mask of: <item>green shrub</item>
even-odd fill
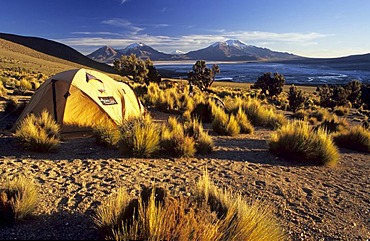
[[[268,143],[270,151],[274,154],[289,160],[309,163],[314,164],[319,164],[331,166],[335,166],[339,159],[339,153],[330,136],[322,129],[320,127],[316,133],[306,122],[299,121],[295,121],[283,126],[273,134]]]
[[[298,110],[304,107],[304,104],[306,100],[306,97],[304,96],[304,92],[301,91],[303,90],[298,90],[296,86],[292,85],[289,89],[288,98],[289,102],[289,106],[291,110],[295,113]]]
[[[35,151],[48,151],[56,149],[60,143],[60,127],[46,110],[42,111],[40,116],[35,116],[33,113],[23,119],[18,127],[16,131],[15,136],[19,141],[21,145],[27,149]]]
[[[259,77],[258,77],[257,81],[252,85],[252,88],[257,89],[261,89],[261,93],[270,97],[274,96],[278,96],[283,90],[283,87],[285,83],[285,77],[282,75],[278,73],[274,73],[272,77],[270,72],[268,72]]]
[[[0,188],[0,225],[7,225],[11,224],[16,221],[20,221],[30,217],[35,210],[37,205],[37,191],[36,186],[33,181],[30,180],[23,176],[19,176],[10,181],[10,179],[6,180]]]
[[[361,126],[353,126],[348,130],[344,130],[340,132],[333,134],[333,139],[336,144],[340,147],[346,148],[354,150],[366,152],[370,152],[370,131],[365,129]]]
[[[106,147],[117,147],[120,139],[120,132],[118,128],[115,128],[107,126],[97,126],[93,127],[93,134],[95,138],[97,144]]]
[[[158,126],[154,123],[149,115],[144,115],[146,116],[136,118],[132,118],[123,122],[123,123],[120,127],[120,133],[119,148],[122,153],[131,155],[135,157],[149,157],[155,153],[160,149],[160,133],[158,130]]]

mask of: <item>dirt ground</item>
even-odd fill
[[[335,168],[294,163],[276,157],[269,152],[266,142],[274,131],[257,127],[253,135],[239,135],[235,137],[218,136],[211,132],[215,143],[214,151],[209,154],[192,158],[170,158],[164,153],[153,159],[124,158],[117,150],[109,149],[96,145],[94,138],[87,136],[80,138],[65,139],[56,153],[36,153],[23,150],[9,133],[3,131],[0,135],[0,178],[21,174],[34,179],[39,191],[39,201],[35,215],[30,219],[12,226],[0,229],[0,239],[9,240],[21,239],[64,240],[97,240],[101,238],[94,227],[92,216],[102,201],[120,187],[125,187],[131,195],[137,195],[143,184],[147,186],[154,184],[166,188],[169,192],[175,195],[188,193],[206,168],[211,178],[219,187],[233,190],[242,194],[249,203],[260,201],[271,208],[272,212],[287,234],[289,240],[370,240],[370,154],[340,148],[340,161]]]

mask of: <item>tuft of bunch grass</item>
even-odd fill
[[[333,113],[334,113],[338,116],[344,116],[349,114],[350,110],[348,107],[342,106],[336,106],[333,111]]]
[[[155,153],[160,149],[160,133],[158,130],[158,126],[154,123],[149,115],[145,115],[145,116],[134,118],[124,121],[120,127],[120,132],[119,149],[123,154],[127,154],[131,155],[135,157],[142,157],[146,158],[151,156]]]
[[[46,110],[43,110],[39,116],[32,114],[29,115],[22,120],[19,126],[16,131],[15,136],[23,147],[29,150],[36,151],[50,151],[55,149],[59,146],[60,142],[60,127]]]
[[[370,131],[361,126],[357,125],[350,128],[337,133],[332,134],[334,142],[340,147],[365,152],[370,152]]]
[[[37,205],[37,191],[36,186],[33,181],[23,176],[19,176],[14,178],[13,180],[6,180],[4,186],[0,186],[0,225],[8,225],[14,223],[14,222],[23,220],[31,216],[35,210]]]
[[[339,154],[338,150],[329,134],[324,129],[320,128],[315,132],[306,122],[300,121],[293,121],[283,126],[272,135],[268,143],[270,151],[274,154],[292,161],[303,162],[314,164],[318,164],[330,166],[335,166],[339,159]]]
[[[253,125],[252,125],[244,111],[240,108],[239,108],[237,113],[236,115],[236,119],[240,127],[240,132],[243,133],[248,134],[252,134],[254,133],[254,129]]]
[[[174,117],[170,116],[166,124],[162,126],[161,137],[161,147],[173,156],[178,157],[194,157],[196,150],[194,138],[190,136],[185,133],[184,126]]]
[[[300,109],[298,110],[292,114],[292,117],[295,119],[302,120],[306,120],[308,117],[308,111],[304,109]]]
[[[240,195],[235,195],[230,192],[220,190],[213,185],[207,175],[199,180],[194,196],[182,196],[174,197],[166,194],[164,190],[156,187],[144,189],[138,199],[130,199],[125,190],[120,190],[118,194],[103,203],[99,206],[94,219],[96,225],[103,234],[105,239],[124,240],[176,240],[180,241],[197,240],[201,241],[236,240],[285,240],[285,235],[268,210],[267,206],[258,204],[248,205]]]
[[[106,147],[114,147],[112,148],[118,147],[118,145],[120,138],[120,132],[118,128],[116,128],[104,125],[99,125],[94,127],[93,128],[93,134],[95,138],[97,144]]]
[[[212,137],[207,133],[209,132],[201,132],[197,140],[196,141],[196,147],[197,153],[202,154],[206,154],[211,153],[214,147],[214,143]]]
[[[255,126],[260,126],[269,128],[276,129],[287,123],[287,120],[283,114],[277,114],[273,108],[274,107],[270,106],[262,105],[260,101],[257,99],[247,98],[242,104],[242,108],[246,114],[251,123]]]
[[[270,211],[268,206],[258,202],[254,202],[252,205],[248,205],[240,194],[235,194],[230,191],[217,188],[210,179],[207,172],[205,171],[202,177],[198,180],[195,191],[195,195],[199,206],[209,208],[210,212],[215,213],[217,217],[217,230],[221,235],[218,240],[285,240],[285,235],[281,228],[277,223]]]
[[[215,132],[221,135],[235,136],[236,135],[240,133],[240,128],[239,124],[236,120],[234,115],[232,114],[228,115],[222,108],[215,105],[212,108],[213,121],[212,122],[212,127]]]
[[[193,137],[195,141],[195,145],[197,153],[201,154],[205,154],[209,153],[213,150],[214,144],[212,137],[205,131],[201,122],[197,119],[193,119],[190,121],[185,123],[185,133],[191,137]]]

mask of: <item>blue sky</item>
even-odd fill
[[[120,50],[133,42],[142,42],[160,51],[169,53],[177,49],[185,52],[206,47],[215,42],[230,39],[238,39],[248,44],[309,57],[336,57],[357,54],[370,53],[370,0],[206,0],[1,0],[0,17],[0,32],[39,37],[50,39],[69,45],[83,54],[87,54],[106,44]]]

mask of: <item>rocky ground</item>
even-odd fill
[[[257,201],[269,206],[286,233],[289,240],[368,240],[370,236],[370,155],[340,148],[341,158],[336,168],[313,166],[288,162],[270,154],[266,141],[274,131],[257,127],[253,135],[239,135],[235,137],[225,137],[214,135],[215,149],[211,154],[189,158],[170,158],[164,154],[154,159],[125,158],[116,150],[96,146],[94,138],[89,137],[65,139],[56,153],[35,153],[22,150],[13,137],[6,132],[0,135],[0,178],[21,174],[34,179],[39,191],[39,201],[35,215],[30,219],[12,226],[0,229],[0,239],[13,240],[17,239],[68,240],[96,240],[101,238],[93,223],[92,216],[102,201],[120,187],[125,187],[131,195],[137,195],[142,186],[154,184],[165,188],[174,195],[190,192],[192,186],[202,174],[203,170],[207,169],[211,178],[219,187],[233,190],[242,194],[249,203]]]

